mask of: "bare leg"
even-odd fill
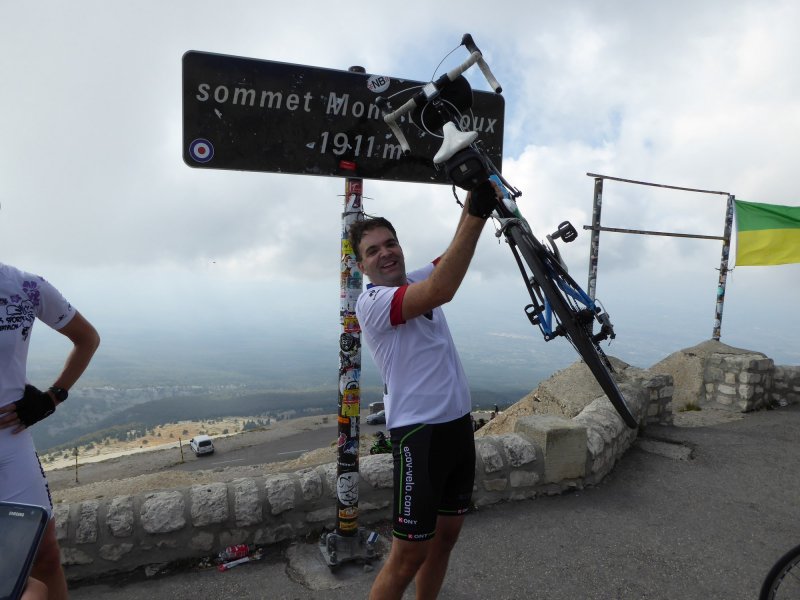
[[[370,600],[400,600],[409,585],[428,556],[433,541],[412,542],[394,538],[389,556],[374,582],[369,596]]]
[[[458,539],[464,520],[464,515],[454,516],[446,516],[438,515],[435,536],[430,542],[431,546],[425,560],[419,569],[415,578],[417,600],[434,600],[438,595],[447,571],[450,554]]]
[[[31,572],[31,576],[43,582],[47,587],[49,600],[67,600],[68,596],[66,578],[61,563],[60,551],[55,532],[55,521],[52,517],[48,524]]]
[[[47,586],[42,582],[32,577],[29,578],[20,600],[48,600],[48,595]]]

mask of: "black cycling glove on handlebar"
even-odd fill
[[[54,412],[55,408],[53,400],[48,392],[43,392],[32,385],[26,385],[24,394],[22,399],[18,400],[15,404],[17,416],[22,424],[28,427],[42,420]]]
[[[467,208],[469,214],[483,219],[487,219],[497,206],[497,192],[488,179],[471,190]]]

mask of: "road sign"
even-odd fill
[[[392,107],[398,108],[424,83],[374,75],[193,51],[183,56],[183,159],[190,167],[438,183],[449,183],[443,173],[435,169],[431,159],[440,146],[440,139],[423,132],[407,121],[401,125],[411,145],[412,155],[403,156],[398,143],[383,120],[375,101],[378,96],[390,99]],[[502,149],[504,101],[502,95],[474,90],[472,114],[465,115],[462,128],[478,131],[493,162],[499,167],[502,163]]]

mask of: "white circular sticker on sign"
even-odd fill
[[[389,86],[391,81],[389,77],[378,75],[372,75],[367,81],[367,88],[371,91],[375,93],[381,93],[387,90]]]

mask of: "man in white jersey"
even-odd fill
[[[365,340],[384,379],[387,427],[391,433],[394,460],[393,543],[389,557],[373,584],[370,599],[400,599],[413,578],[418,598],[436,598],[443,582],[449,559],[471,502],[475,463],[475,456],[469,387],[441,307],[453,298],[467,271],[484,224],[496,205],[499,192],[487,181],[469,194],[454,237],[444,255],[424,268],[406,274],[403,252],[392,224],[380,217],[351,224],[349,236],[360,269],[372,282],[357,301],[356,312]]]
[[[27,428],[53,413],[58,405],[67,399],[68,391],[84,372],[99,344],[99,337],[93,326],[65,300],[58,290],[42,278],[0,263],[0,500],[43,506],[50,512],[51,517],[30,575],[47,584],[49,599],[67,598],[67,584],[61,564],[52,511],[52,505],[46,479]],[[32,327],[36,318],[67,337],[74,344],[62,371],[47,391],[41,391],[28,383],[26,376],[27,357]]]

